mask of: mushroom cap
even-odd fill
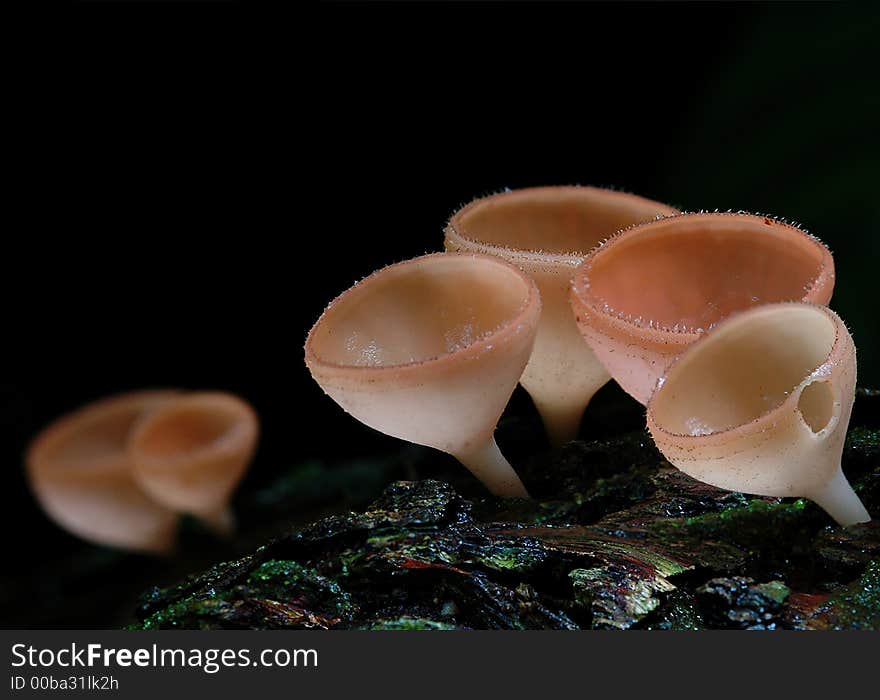
[[[126,446],[132,426],[144,415],[173,400],[177,392],[170,390],[133,392],[96,401],[57,420],[45,429],[31,442],[25,458],[26,470],[32,490],[46,513],[62,527],[83,538],[99,544],[144,551],[165,552],[172,546],[178,515],[150,499],[134,480]]]
[[[492,256],[439,252],[392,265],[369,276],[332,301],[310,331],[305,346],[305,361],[314,379],[340,406],[360,421],[388,435],[456,454],[481,445],[490,437],[529,356],[542,303],[534,283],[518,269]]]
[[[703,482],[723,488],[770,496],[805,496],[814,498],[840,469],[840,456],[854,396],[856,377],[855,346],[841,319],[827,307],[798,303],[768,305],[737,313],[721,323],[686,350],[660,382],[647,407],[647,425],[660,451],[678,468]]]
[[[692,213],[645,223],[626,229],[587,256],[574,275],[570,299],[581,334],[611,374],[625,390],[645,405],[659,378],[683,349],[732,312],[768,303],[791,301],[825,304],[830,300],[834,282],[834,265],[830,252],[821,242],[796,227],[768,217],[741,213]]]
[[[211,518],[225,508],[234,490],[245,474],[255,452],[259,431],[258,417],[252,407],[238,396],[220,392],[192,392],[164,403],[138,421],[133,429],[128,442],[128,455],[132,465],[134,478],[144,491],[165,507]]]
[[[510,190],[474,200],[453,214],[446,230],[447,245],[498,256],[524,267],[561,266],[565,274],[572,274],[567,268],[576,267],[587,253],[616,231],[646,221],[679,213],[674,207],[625,192],[588,186],[546,186]]]
[[[531,276],[540,290],[543,306],[533,353],[520,381],[545,415],[565,405],[580,413],[593,394],[609,380],[609,374],[583,340],[574,321],[569,301],[570,282],[575,269],[590,250],[621,228],[678,212],[676,208],[628,193],[592,187],[560,186],[530,188],[503,192],[471,202],[452,215],[445,233],[445,249],[492,254],[515,264]]]

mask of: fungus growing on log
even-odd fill
[[[176,511],[192,514],[217,531],[223,533],[231,531],[235,522],[228,506],[233,492],[245,473],[255,453],[259,430],[257,415],[248,403],[233,395],[216,392],[194,392],[179,396],[146,415],[135,425],[128,441],[128,454],[136,481],[155,501]]]
[[[493,430],[530,356],[542,304],[535,284],[518,269],[492,256],[440,252],[392,265],[372,274],[332,301],[311,330],[305,343],[305,361],[316,383],[346,411],[365,424],[388,435],[439,449],[456,457],[497,496],[527,497],[524,486],[495,443]]]
[[[791,301],[828,304],[834,285],[834,267],[831,254],[821,242],[794,226],[764,216],[728,213],[696,213],[679,215],[639,225],[621,232],[587,257],[574,275],[571,293],[572,308],[583,337],[615,380],[643,406],[670,364],[690,344],[732,312],[767,303]]]
[[[173,391],[137,391],[96,401],[57,420],[41,432],[30,444],[25,459],[27,475],[32,489],[44,511],[63,528],[96,544],[157,553],[167,552],[172,546],[178,517],[172,510],[150,498],[135,481],[127,448],[131,427],[142,417],[173,400],[177,394]]]
[[[619,229],[662,216],[676,214],[678,210],[663,204],[623,192],[597,188],[596,187],[542,187],[508,191],[471,202],[452,216],[445,231],[445,249],[491,254],[515,264],[532,277],[541,292],[543,309],[532,355],[520,381],[531,396],[544,422],[552,443],[559,445],[575,437],[585,408],[597,390],[609,380],[609,374],[582,339],[574,322],[569,302],[569,290],[572,274],[588,252]]]
[[[843,526],[868,521],[870,516],[842,473],[840,461],[854,398],[856,378],[856,349],[842,319],[825,307],[799,303],[769,304],[733,315],[687,349],[663,378],[647,406],[647,425],[659,449],[671,463],[694,478],[720,488],[774,497],[806,497],[816,502]]]

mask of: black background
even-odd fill
[[[241,3],[185,5],[75,4],[36,27],[12,65],[18,97],[6,106],[21,122],[6,135],[15,154],[2,257],[4,373],[0,383],[0,447],[3,456],[4,580],[22,579],[67,553],[76,543],[43,516],[26,489],[20,458],[29,438],[52,418],[96,397],[143,386],[178,386],[236,391],[254,403],[261,417],[264,438],[248,484],[262,483],[282,466],[316,456],[329,462],[396,449],[395,443],[348,418],[311,382],[302,360],[302,340],[326,303],[356,280],[385,264],[441,248],[444,221],[454,208],[480,194],[506,187],[569,183],[612,185],[689,209],[744,209],[795,219],[825,241],[836,255],[837,284],[832,305],[850,324],[859,350],[860,384],[880,386],[877,274],[880,261],[878,37],[880,15],[870,7],[852,4],[402,4],[329,4],[285,10]]]

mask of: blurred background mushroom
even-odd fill
[[[217,392],[196,392],[178,396],[143,417],[134,425],[127,442],[127,450],[136,482],[155,501],[178,512],[193,514],[218,533],[227,534],[234,530],[235,521],[229,505],[232,494],[251,462],[256,448],[259,430],[257,414],[248,403],[233,395]]]
[[[127,450],[132,427],[138,420],[173,400],[178,393],[171,391],[139,391],[96,401],[56,420],[35,438],[28,449],[26,460],[27,474],[34,494],[47,514],[62,527],[85,539],[99,544],[156,553],[168,553],[172,547],[178,517],[173,511],[149,497],[135,480],[130,456]]]
[[[131,550],[165,554],[172,550],[180,513],[191,513],[220,534],[227,534],[234,528],[234,518],[227,503],[252,459],[258,435],[258,420],[251,406],[236,396],[214,392],[186,393],[175,390],[133,392],[96,401],[56,420],[33,440],[24,460],[32,489],[46,513],[67,530],[94,543]]]

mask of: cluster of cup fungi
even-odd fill
[[[253,457],[259,430],[257,415],[249,404],[234,395],[217,392],[187,392],[175,390],[133,391],[91,403],[53,422],[30,443],[25,462],[30,485],[44,511],[63,528],[89,541],[108,546],[164,554],[174,549],[178,523],[183,514],[194,516],[215,531],[225,534],[235,528],[229,501]]]
[[[612,378],[646,408],[648,431],[668,461],[696,479],[721,488],[774,497],[807,497],[845,526],[871,519],[842,473],[840,461],[855,392],[857,351],[843,321],[828,307],[834,283],[833,257],[823,244],[797,227],[769,217],[740,213],[682,213],[673,207],[620,191],[574,186],[512,190],[473,201],[452,215],[445,232],[445,251],[390,265],[369,276],[332,301],[307,335],[304,359],[314,379],[344,410],[377,431],[454,455],[496,496],[529,498],[524,485],[495,442],[494,429],[518,381],[531,396],[554,446],[575,438],[584,411],[595,392]],[[173,549],[180,516],[190,514],[220,533],[235,527],[229,503],[256,450],[259,427],[255,410],[238,397],[223,392],[137,391],[94,402],[56,421],[32,440],[25,463],[31,487],[46,513],[68,531],[99,544],[162,554]]]
[[[595,392],[611,378],[646,408],[647,428],[668,462],[698,480],[720,488],[773,497],[811,498],[844,527],[871,519],[841,470],[841,456],[855,392],[857,351],[843,321],[827,307],[834,285],[834,263],[828,248],[800,228],[770,217],[743,213],[682,213],[667,205],[620,191],[574,186],[510,190],[473,201],[452,215],[445,232],[445,251],[390,265],[367,277],[332,301],[307,335],[304,359],[314,379],[347,413],[382,433],[452,454],[497,497],[529,497],[525,487],[494,441],[494,429],[518,381],[531,396],[554,446],[575,438],[583,413]]]

